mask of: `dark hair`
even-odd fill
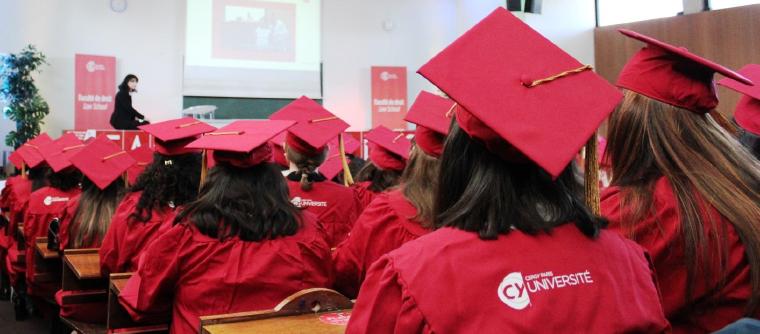
[[[201,156],[197,153],[191,153],[175,156],[165,156],[155,152],[153,160],[138,177],[135,183],[130,190],[132,192],[143,191],[138,201],[135,212],[130,215],[137,221],[146,222],[152,218],[152,211],[161,209],[170,204],[177,206],[183,205],[195,199],[197,195],[200,182]]]
[[[299,152],[287,145],[285,145],[285,154],[288,161],[296,165],[298,169],[297,175],[300,180],[300,186],[302,190],[308,191],[312,189],[312,180],[314,177],[315,171],[325,160],[327,156],[328,150],[327,148],[323,149],[320,153],[312,156]]]
[[[48,182],[47,175],[51,172],[50,168],[45,164],[41,164],[33,168],[29,169],[29,173],[28,177],[31,182],[31,191],[33,192],[43,187],[47,186]]]
[[[211,170],[206,181],[201,188],[198,198],[184,207],[175,220],[175,224],[186,219],[204,235],[221,240],[225,240],[236,236],[245,241],[258,241],[293,235],[297,232],[301,225],[301,215],[299,209],[290,202],[287,184],[276,164],[264,163],[248,168],[234,167],[221,162]]]
[[[76,187],[78,187],[82,179],[82,173],[78,170],[74,168],[68,168],[55,173],[51,170],[47,177],[49,186],[58,189],[62,191],[68,191]]]
[[[133,74],[127,74],[121,83],[118,87],[119,92],[120,91],[125,91],[129,92],[130,90],[127,83],[133,79],[139,82],[139,80],[137,76]],[[133,90],[131,91],[135,91],[137,90]]]
[[[746,147],[749,151],[756,159],[760,160],[760,136],[754,134],[748,131],[747,131],[740,127],[738,127],[739,131],[739,142]]]
[[[488,151],[482,143],[472,139],[454,123],[445,144],[441,160],[438,187],[434,201],[434,223],[436,227],[448,226],[478,233],[481,239],[495,239],[500,234],[506,234],[513,228],[528,234],[536,234],[540,232],[549,232],[555,227],[571,222],[586,236],[595,237],[606,224],[605,220],[592,214],[585,205],[582,194],[583,188],[576,180],[573,173],[574,165],[568,166],[556,180],[534,163],[510,163]]]
[[[440,160],[423,152],[416,144],[413,148],[408,162],[401,177],[402,191],[404,195],[416,209],[417,213],[415,217],[410,217],[417,221],[424,227],[431,227],[433,220],[433,202],[434,194],[437,188]]]
[[[708,114],[699,114],[655,100],[632,91],[625,91],[623,102],[609,118],[606,157],[611,162],[613,175],[612,184],[621,188],[621,205],[626,208],[620,223],[625,234],[636,241],[635,225],[652,214],[654,202],[653,189],[661,176],[667,179],[676,201],[680,223],[679,229],[687,272],[686,287],[686,305],[693,305],[692,294],[697,282],[709,280],[716,283],[716,291],[720,291],[725,284],[729,254],[726,226],[719,225],[720,217],[709,212],[711,206],[733,226],[745,249],[752,289],[745,311],[745,315],[754,315],[760,304],[760,194],[760,163]]]
[[[387,189],[398,185],[402,172],[389,169],[385,170],[378,168],[375,164],[370,161],[368,161],[357,174],[355,181],[359,182],[370,181],[369,191],[370,190],[377,193],[385,191]]]
[[[124,193],[124,179],[118,178],[102,190],[95,185],[90,179],[85,176],[82,181],[82,186],[83,190],[75,213],[73,219],[73,223],[69,225],[69,234],[71,237],[71,242],[68,248],[80,248],[93,243],[99,245],[110,225],[113,214]]]
[[[346,157],[348,161],[349,169],[351,175],[358,175],[358,172],[363,168],[366,163],[365,160],[352,154],[347,154]],[[333,177],[332,181],[342,185],[344,184],[344,173],[340,172],[334,177]]]

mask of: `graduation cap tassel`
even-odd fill
[[[201,164],[201,170],[200,179],[199,190],[205,182],[205,181],[207,174],[207,150],[203,149],[201,155],[202,159]]]
[[[26,170],[26,163],[22,161],[21,166],[21,175],[22,179],[27,179]]]
[[[125,188],[128,188],[129,186],[129,181],[127,172],[122,173],[122,175],[123,179]]]
[[[344,175],[344,185],[349,186],[354,183],[347,161],[345,151],[344,138],[344,134],[340,132],[339,137],[339,149]]]
[[[596,130],[586,144],[585,149],[585,184],[586,204],[593,214],[598,215],[600,214],[600,200],[599,177],[599,172],[600,168],[597,155],[598,148],[597,135]]]

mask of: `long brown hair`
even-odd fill
[[[69,225],[69,233],[72,238],[71,244],[67,248],[81,248],[93,243],[99,245],[111,223],[111,219],[117,206],[124,194],[124,181],[120,178],[112,182],[109,186],[102,190],[86,177],[82,180],[83,186],[83,191],[80,197],[78,205],[72,221],[73,223]]]
[[[698,114],[654,100],[631,91],[626,91],[624,101],[612,115],[609,122],[606,157],[611,162],[613,175],[612,184],[622,188],[622,205],[626,207],[626,215],[621,223],[628,235],[633,238],[633,225],[653,212],[653,191],[656,181],[664,176],[671,185],[678,204],[687,270],[687,302],[691,302],[695,281],[707,273],[717,273],[722,276],[717,278],[718,289],[724,285],[728,254],[726,232],[718,228],[718,217],[704,217],[706,205],[712,206],[733,225],[745,248],[751,274],[752,294],[745,311],[751,315],[757,307],[760,294],[760,204],[760,164],[727,132],[708,114]],[[710,261],[716,254],[720,268],[715,268]]]
[[[417,210],[417,215],[411,218],[418,222],[424,227],[431,227],[434,216],[433,211],[434,202],[433,201],[438,181],[439,160],[425,153],[415,145],[412,149],[409,160],[402,174],[401,178],[402,190],[403,194]]]
[[[314,174],[316,169],[324,162],[327,156],[328,148],[323,149],[319,154],[311,156],[297,151],[285,144],[285,154],[288,161],[296,165],[298,172],[300,175],[300,186],[302,190],[308,191],[312,189],[312,182],[309,177]]]

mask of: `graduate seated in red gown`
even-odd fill
[[[65,249],[94,248],[99,248],[110,225],[113,214],[125,191],[124,173],[137,162],[130,155],[106,137],[102,136],[89,143],[86,147],[70,159],[73,165],[84,174],[82,185],[82,194],[75,200],[69,201],[67,208],[62,217],[58,233],[58,247],[62,253]],[[107,305],[105,301],[101,302],[84,303],[69,305],[64,305],[62,301],[67,294],[75,294],[75,291],[65,291],[59,290],[56,294],[56,300],[60,308],[60,315],[69,319],[91,323],[105,323],[107,312]]]
[[[27,179],[18,179],[10,184],[7,216],[9,223],[5,230],[7,243],[7,251],[4,261],[4,269],[8,276],[8,280],[14,291],[12,298],[17,321],[23,319],[28,315],[27,311],[26,282],[23,275],[26,269],[25,261],[21,262],[16,261],[20,256],[19,246],[15,237],[18,225],[23,223],[23,218],[26,212],[31,193],[47,185],[47,176],[50,168],[44,161],[44,157],[39,147],[48,145],[53,141],[46,133],[42,133],[16,149],[9,159],[21,171],[28,170]]]
[[[135,320],[169,311],[172,312],[170,329],[171,333],[198,333],[201,316],[270,309],[291,294],[306,288],[329,287],[332,281],[329,247],[314,216],[300,210],[290,202],[286,182],[277,166],[269,162],[272,150],[266,141],[295,123],[291,121],[251,121],[234,122],[191,143],[191,148],[212,150],[216,165],[210,172],[200,191],[198,199],[187,204],[178,216],[173,227],[161,235],[147,249],[136,273],[129,279],[118,299]]]
[[[610,221],[611,227],[645,247],[650,253],[661,289],[664,310],[676,333],[706,333],[715,331],[745,316],[757,318],[760,314],[760,196],[760,165],[713,117],[721,117],[715,110],[718,103],[713,80],[714,72],[734,80],[736,85],[750,86],[751,81],[738,73],[677,47],[628,30],[620,30],[623,34],[648,44],[629,60],[621,72],[617,85],[625,90],[624,101],[609,119],[607,154],[612,166],[612,187],[602,195],[602,212]]]
[[[81,172],[71,164],[70,158],[82,149],[84,145],[75,135],[68,133],[48,144],[39,147],[50,170],[48,177],[49,186],[41,188],[31,193],[27,210],[24,216],[24,237],[26,245],[26,273],[27,291],[30,296],[38,297],[38,302],[42,299],[52,300],[56,291],[60,288],[60,282],[36,282],[35,277],[36,269],[34,260],[35,250],[34,245],[37,237],[47,237],[49,224],[54,219],[60,219],[66,210],[68,202],[74,200],[81,192],[80,184],[82,177]]]
[[[269,116],[273,120],[289,120],[298,122],[287,131],[283,148],[290,168],[285,172],[291,200],[294,205],[317,216],[327,234],[328,243],[332,248],[344,240],[361,210],[359,199],[352,189],[332,182],[317,171],[331,153],[327,144],[344,131],[349,125],[331,113],[316,102],[306,97],[301,97]]]
[[[431,231],[432,225],[433,197],[438,178],[439,160],[445,140],[449,130],[450,120],[447,116],[455,103],[448,99],[422,91],[409,109],[406,120],[417,125],[411,156],[403,172],[400,187],[378,195],[362,213],[355,223],[348,238],[338,246],[333,254],[336,276],[335,289],[351,298],[355,298],[370,266],[381,256]]]
[[[670,330],[659,300],[657,285],[643,248],[604,227],[605,220],[591,213],[584,202],[582,186],[575,180],[572,159],[622,97],[616,89],[507,11],[500,7],[418,70],[459,105],[453,111],[455,120],[443,149],[439,180],[434,201],[433,223],[437,229],[381,257],[370,267],[349,321],[347,333],[660,333]]]
[[[101,268],[103,274],[137,271],[139,259],[150,243],[158,237],[171,224],[178,209],[183,205],[196,199],[200,182],[201,160],[200,150],[184,147],[190,142],[198,138],[204,133],[216,130],[213,126],[192,118],[182,118],[143,126],[140,128],[155,137],[155,153],[152,161],[139,176],[117,208],[99,251]]]
[[[377,195],[385,191],[398,185],[402,173],[408,160],[412,142],[401,133],[396,133],[381,125],[380,125],[365,134],[364,138],[369,142],[369,159],[356,176],[353,186],[359,197],[363,208],[367,207]]]
[[[717,83],[743,94],[744,95],[735,107],[734,120],[739,128],[739,141],[760,161],[760,65],[756,64],[748,64],[738,71],[740,74],[753,81],[754,85],[750,86],[729,78],[724,78]]]

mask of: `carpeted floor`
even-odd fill
[[[49,333],[48,321],[39,316],[34,316],[22,321],[17,321],[16,322],[12,303],[9,301],[0,301],[0,333],[9,334],[45,334]]]

